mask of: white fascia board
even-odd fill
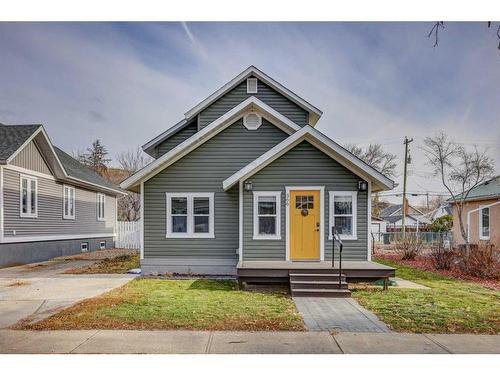
[[[175,133],[184,127],[188,122],[186,119],[183,119],[153,139],[145,144],[141,147],[143,151],[145,151],[155,146]]]
[[[310,125],[314,126],[322,115],[322,111],[312,105],[261,71],[253,66],[252,65],[197,105],[185,113],[186,119],[190,119],[196,115],[212,103],[243,81],[243,80],[252,75],[256,77],[297,104],[298,105],[309,112]]]
[[[289,134],[300,131],[300,126],[296,124],[254,96],[251,96],[241,103],[195,134],[143,168],[128,178],[119,185],[124,189],[129,189],[137,185],[139,182],[147,180],[192,151],[232,124],[246,112],[250,109],[258,111],[265,118]]]
[[[313,145],[340,163],[348,169],[368,180],[372,180],[377,183],[381,189],[393,189],[393,181],[389,179],[356,157],[320,132],[309,126],[305,126],[304,128],[292,135],[231,176],[223,182],[223,189],[228,190],[240,180],[246,179],[274,161],[304,140],[308,141]]]

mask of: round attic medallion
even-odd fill
[[[253,112],[246,114],[243,118],[243,123],[245,127],[249,130],[255,130],[259,128],[262,123],[262,118],[259,114]]]

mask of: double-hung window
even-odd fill
[[[479,212],[479,239],[482,240],[489,240],[490,238],[490,207],[484,207],[486,208],[482,208]]]
[[[105,219],[105,194],[99,193],[97,193],[97,220],[100,221],[104,221]]]
[[[20,217],[37,217],[37,206],[38,202],[37,195],[37,178],[32,176],[20,175]]]
[[[75,219],[75,188],[71,186],[63,185],[63,218],[66,219]]]
[[[281,192],[273,192],[253,191],[254,207],[254,230],[253,239],[262,239],[279,240],[281,237]]]
[[[166,193],[167,228],[166,233],[166,238],[214,238],[214,193]]]
[[[357,240],[357,191],[329,191],[329,239],[332,239],[332,227],[333,225],[342,239],[351,240]]]

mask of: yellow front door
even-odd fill
[[[320,191],[316,190],[291,190],[290,195],[290,254],[291,260],[320,260]]]

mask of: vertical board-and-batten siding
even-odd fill
[[[197,132],[197,120],[196,118],[188,124],[183,128],[161,143],[155,148],[155,157],[157,158],[168,152],[175,147],[193,135]]]
[[[296,104],[264,83],[258,80],[258,93],[247,93],[247,88],[246,79],[244,81],[206,108],[199,113],[198,118],[198,130],[202,129],[251,96],[255,96],[268,105],[300,126],[304,126],[308,124],[308,113]]]
[[[258,130],[247,130],[240,119],[217,135],[187,155],[144,183],[144,250],[145,258],[157,258],[168,257],[210,259],[238,259],[237,250],[239,246],[239,209],[238,186],[226,192],[222,188],[222,182],[234,173],[286,138],[287,134],[265,120]],[[214,225],[215,239],[182,239],[166,238],[166,192],[214,192],[215,220]]]
[[[253,183],[253,191],[281,191],[281,240],[253,240],[253,192],[244,192],[243,260],[277,260],[284,261],[286,257],[286,195],[285,186],[325,186],[324,218],[325,259],[331,259],[332,241],[328,241],[329,213],[329,191],[357,191],[358,183],[362,179],[322,152],[307,142],[303,142],[254,175],[250,178]],[[344,240],[343,260],[367,260],[367,192],[357,192],[357,240]]]
[[[34,141],[31,141],[17,154],[11,162],[12,165],[20,167],[49,175],[51,175],[51,172]]]
[[[75,187],[75,219],[63,219],[63,184],[48,178],[36,176],[38,187],[38,218],[20,217],[20,177],[21,173],[4,168],[4,234],[5,238],[32,236],[94,234],[112,235],[114,233],[116,204],[114,196],[106,195],[105,212],[105,221],[97,221],[97,200],[95,191]],[[23,174],[29,175],[29,171]]]

